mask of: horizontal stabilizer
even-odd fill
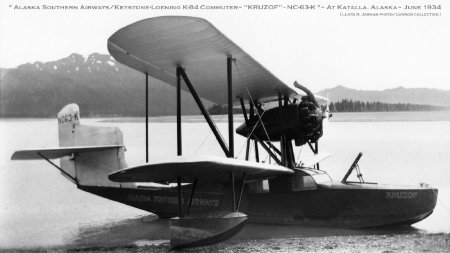
[[[245,171],[248,180],[255,179],[262,179],[289,174],[294,174],[293,170],[277,165],[265,164],[228,158],[210,156],[192,157],[187,157],[179,156],[173,158],[169,161],[165,162],[150,164],[146,164],[134,167],[127,168],[109,175],[109,180],[117,182],[156,182],[160,181],[171,182],[176,182],[177,177],[180,177],[183,182],[191,181],[196,178],[203,180],[225,182],[229,180],[229,173],[233,171],[236,176],[242,175]]]
[[[300,161],[300,167],[311,167],[325,159],[329,157],[331,155],[328,153],[319,153],[307,158],[308,159],[303,159],[301,163]]]
[[[99,146],[88,146],[66,147],[51,148],[28,150],[20,150],[13,153],[11,160],[30,160],[43,159],[43,157],[50,159],[55,159],[60,158],[66,156],[70,156],[73,154],[87,152],[98,151],[117,148],[123,147],[123,145],[103,145]]]

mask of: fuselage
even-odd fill
[[[278,188],[271,191],[262,181],[246,184],[243,194],[240,211],[248,215],[248,222],[255,223],[354,228],[384,226],[400,224],[412,224],[425,218],[431,214],[436,204],[438,190],[427,187],[396,186],[361,183],[346,183],[327,181],[324,173],[320,173],[321,179],[317,182],[311,179],[308,174],[302,173],[295,178],[296,184],[291,184],[290,190]],[[156,214],[163,218],[179,216],[177,190],[173,188],[144,187],[126,188],[85,186],[78,186],[82,190]],[[199,186],[192,200],[190,214],[230,210],[231,204],[230,189],[228,185]],[[182,200],[183,212],[185,212],[190,195],[191,185],[184,185],[182,192]]]

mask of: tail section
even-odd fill
[[[75,146],[72,131],[75,133],[75,128],[80,126],[80,118],[79,106],[76,104],[69,104],[64,107],[61,110],[57,115],[58,123],[59,145],[61,147]]]
[[[79,185],[88,186],[120,186],[120,184],[112,182],[108,178],[109,174],[127,167],[124,156],[123,136],[121,131],[116,127],[109,127],[87,126],[80,124],[80,113],[78,105],[74,104],[69,104],[62,109],[58,114],[59,147],[41,149],[21,150],[14,152],[11,158],[13,160],[24,160],[45,159],[60,170],[64,176],[68,177]],[[49,160],[60,158],[60,167]]]
[[[79,114],[79,108],[77,104],[67,104],[57,115],[58,123],[58,127],[59,147],[70,147],[75,146],[74,143],[73,135],[75,132],[75,128],[80,125]],[[65,156],[60,158],[60,166],[62,170],[68,174],[73,178],[77,178],[74,157],[69,157]]]
[[[88,126],[80,124],[80,113],[78,105],[74,104],[68,104],[58,114],[58,121],[59,143],[59,147],[76,147],[80,146],[84,147],[99,146],[120,145],[122,147],[111,149],[95,149],[91,151],[76,154],[74,157],[65,157],[61,158],[61,169],[65,171],[69,174],[75,177],[79,185],[100,186],[118,186],[119,184],[112,182],[108,180],[108,174],[127,167],[124,157],[123,136],[121,130],[116,127],[110,127]]]

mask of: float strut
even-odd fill
[[[177,177],[177,182],[178,198],[179,214],[180,219],[182,216],[183,218],[182,207],[182,200],[181,183],[181,178],[179,177]]]
[[[236,201],[235,186],[234,173],[232,170],[230,173],[231,184],[232,196],[232,207],[234,213],[236,210]]]
[[[247,173],[246,175],[245,171],[243,174],[242,183],[239,195],[239,198],[237,204],[236,211],[240,210],[239,209],[242,197],[245,183]]]
[[[198,179],[196,177],[193,183],[190,197],[188,207],[186,211],[185,215],[188,215],[189,214],[192,203],[193,198],[195,191]]]

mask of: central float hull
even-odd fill
[[[315,189],[294,192],[276,193],[265,192],[261,193],[244,193],[240,211],[248,215],[248,222],[253,223],[276,224],[329,227],[358,228],[395,225],[406,225],[415,223],[427,217],[432,213],[437,201],[437,189],[421,187],[416,188],[406,187],[385,187],[356,184],[337,184],[332,184],[319,186]],[[82,190],[156,214],[163,218],[174,217],[178,215],[177,191],[173,189],[160,189],[122,188],[79,186]],[[197,214],[219,211],[229,211],[231,205],[229,196],[224,192],[204,192],[199,189],[194,198],[190,213]],[[187,204],[189,190],[185,189],[181,204]]]

